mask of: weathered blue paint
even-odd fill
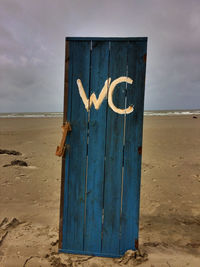
[[[75,250],[83,250],[84,219],[85,199],[85,185],[86,171],[87,139],[88,117],[79,95],[77,88],[76,80],[79,78],[83,81],[86,94],[89,94],[90,52],[90,41],[80,43],[78,42],[72,42],[73,47],[72,70],[72,75],[71,88],[70,88],[72,96],[71,101],[71,105],[70,120],[73,132],[70,135],[70,147],[69,154],[68,179],[67,202],[67,210],[66,227],[66,236],[63,236],[63,240],[66,239],[65,243],[67,248]]]
[[[61,206],[63,206],[63,216],[61,213],[61,217],[63,220],[60,231],[62,232],[62,246],[66,248],[67,246],[67,238],[66,240],[67,234],[67,217],[68,197],[68,193],[69,173],[69,153],[66,153],[65,160],[65,167],[64,165],[65,170],[64,193],[63,202],[65,203],[61,203]],[[68,71],[69,72],[64,75],[68,75],[68,85],[67,102],[67,116],[65,113],[64,116],[66,117],[67,121],[71,121],[71,112],[72,98],[72,94],[73,82],[72,84],[73,78],[73,49],[73,42],[66,42],[66,46],[68,46]],[[66,145],[70,146],[70,138],[71,134],[70,133],[67,137],[66,141]]]
[[[67,120],[72,123],[72,131],[67,138],[67,142],[70,146],[70,150],[66,152],[65,171],[65,182],[63,216],[63,238],[60,252],[95,255],[109,257],[117,257],[124,254],[127,249],[135,249],[138,238],[139,204],[140,192],[141,158],[140,148],[142,144],[143,107],[144,102],[145,60],[147,38],[67,38],[69,45],[69,69],[68,76],[69,84]],[[127,91],[125,82],[117,85],[113,97],[114,104],[119,108],[125,108],[125,100],[127,96],[127,106],[134,104],[135,109],[132,113],[125,115],[116,114],[109,106],[105,98],[98,111],[92,106],[88,115],[78,91],[76,80],[81,79],[87,98],[95,91],[97,99],[107,78],[111,77],[112,81],[120,76],[127,76],[134,80],[132,85],[128,84]]]
[[[106,119],[107,101],[104,100],[98,111],[92,106],[90,111],[89,132],[88,161],[87,189],[86,210],[86,220],[84,242],[84,250],[94,252],[101,253],[101,242],[102,220],[103,198],[104,170],[105,139],[106,129]],[[94,92],[98,98],[104,84],[104,83],[108,78],[109,47],[109,42],[98,42],[94,41],[92,44],[91,61],[91,89],[90,95]]]
[[[106,148],[105,175],[104,203],[104,220],[103,229],[102,252],[105,253],[111,253],[115,254],[119,253],[119,242],[120,220],[121,198],[122,164],[123,166],[123,144],[124,122],[124,115],[116,114],[113,110],[109,108],[107,112],[107,125]],[[126,76],[127,54],[127,43],[117,42],[111,43],[109,75],[113,80],[121,76]],[[125,108],[125,83],[121,83],[123,84],[118,85],[114,93],[113,97],[113,101],[117,107],[121,108]]]
[[[144,96],[145,68],[146,43],[141,45],[141,44],[130,42],[128,48],[128,76],[134,79],[133,85],[128,86],[127,95],[127,105],[134,104],[134,112],[126,116],[126,128],[124,154],[124,168],[123,191],[122,212],[121,229],[120,252],[122,254],[129,249],[133,249],[138,242],[138,234],[139,212],[140,177],[141,163],[141,154],[138,150],[142,145],[142,137],[143,115]]]

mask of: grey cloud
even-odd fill
[[[0,112],[29,111],[61,111],[63,101],[64,67],[64,37],[69,36],[149,36],[148,46],[145,109],[168,109],[199,108],[200,90],[200,26],[200,4],[199,0],[166,1],[162,0],[128,0],[124,1],[120,0],[84,0],[62,0],[58,1],[48,0],[38,1],[14,0],[1,0],[0,19]]]

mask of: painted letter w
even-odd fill
[[[82,83],[80,79],[77,79],[77,83],[79,91],[80,96],[84,104],[87,111],[91,108],[92,104],[94,104],[95,109],[98,110],[104,99],[107,95],[108,90],[111,80],[111,78],[108,78],[105,82],[104,86],[101,91],[97,100],[95,93],[92,93],[91,97],[90,95],[90,99],[88,99],[84,90]]]

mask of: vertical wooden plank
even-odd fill
[[[66,85],[66,80],[68,81],[67,100],[67,104],[65,100],[64,101],[64,106],[65,104],[64,111],[64,117],[63,119],[71,122],[71,111],[72,99],[72,95],[73,67],[73,42],[66,40],[66,48],[68,51],[68,69],[66,69],[65,74],[65,83]],[[64,181],[64,185],[63,214],[63,220],[62,239],[62,248],[66,248],[67,236],[67,214],[68,202],[68,198],[69,168],[69,152],[67,149],[65,152],[64,172],[63,175],[65,175]],[[70,139],[71,133],[67,136],[66,143],[68,146],[70,143]],[[64,97],[66,98],[66,93]]]
[[[89,95],[89,84],[90,62],[90,41],[71,41],[73,52],[73,72],[71,84],[72,96],[71,101],[71,120],[72,130],[69,142],[70,146],[69,157],[68,178],[67,201],[66,235],[66,239],[65,248],[69,250],[83,250],[84,217],[85,197],[85,186],[87,145],[88,116],[87,112],[78,91],[77,82],[77,78],[82,81],[86,95]]]
[[[60,210],[59,229],[59,249],[63,248],[62,247],[63,233],[63,219],[64,201],[64,194],[65,176],[65,154],[62,158],[61,175],[61,185],[60,206]],[[68,77],[69,53],[69,41],[66,41],[65,46],[65,65],[64,84],[64,94],[63,113],[63,125],[65,122],[67,117],[68,101]]]
[[[64,86],[64,101],[63,106],[64,104],[63,109],[63,124],[67,121],[68,113],[69,113],[68,110],[68,84],[69,68],[69,42],[70,41],[66,40],[65,49],[65,69]]]
[[[107,119],[106,153],[105,172],[104,206],[104,220],[103,229],[102,252],[112,254],[119,255],[119,242],[120,220],[121,198],[121,185],[123,157],[123,139],[124,119],[124,115],[116,114],[112,109],[108,108]],[[111,42],[109,75],[112,79],[112,81],[117,78],[122,76],[126,76],[127,54],[127,42],[119,42]],[[125,83],[120,83],[116,88],[113,95],[113,101],[116,106],[121,109],[125,108]]]
[[[146,51],[146,42],[132,42],[130,41],[128,49],[128,76],[134,80],[133,84],[128,86],[127,95],[127,105],[134,104],[134,111],[126,116],[126,133],[125,138],[124,161],[124,175],[122,211],[121,229],[120,252],[122,254],[129,249],[137,249],[138,241],[139,213],[140,186],[141,170],[141,156],[142,136],[143,120],[144,98],[145,75],[146,57],[145,59]]]
[[[87,190],[86,213],[86,220],[84,246],[84,250],[90,252],[101,252],[101,242],[102,220],[103,198],[104,165],[105,145],[106,121],[107,99],[104,99],[99,109],[97,110],[92,106],[90,111],[89,134],[88,159],[88,165]],[[91,90],[90,94],[95,93],[97,100],[108,76],[109,47],[109,42],[102,42],[94,41],[92,46],[91,67]]]

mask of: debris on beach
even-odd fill
[[[16,227],[20,224],[23,223],[21,222],[16,218],[15,217],[13,218],[9,221],[7,217],[5,217],[0,224],[0,229],[3,230],[8,230]]]
[[[56,240],[51,242],[51,246],[56,246],[58,244],[59,240],[57,238]]]
[[[52,256],[50,260],[52,266],[55,267],[61,266],[62,267],[67,267],[67,266],[64,262],[63,264],[61,258],[53,256]],[[71,264],[71,261],[68,263]],[[70,266],[69,264],[68,266]]]
[[[188,243],[187,242],[186,247],[196,248],[199,248],[200,247],[200,243]]]
[[[23,222],[20,222],[17,218],[13,218],[9,221],[7,217],[5,217],[0,223],[0,246],[1,246],[9,231],[10,230],[16,227]]]
[[[1,221],[0,226],[0,228],[5,224],[8,222],[8,218],[6,217]]]
[[[197,119],[197,116],[193,116],[194,119]]]
[[[6,230],[11,229],[17,227],[18,225],[22,223],[23,222],[20,222],[17,218],[13,218],[5,224],[5,225],[1,228]]]
[[[12,162],[11,160],[11,165],[15,165],[24,166],[28,166],[27,162],[26,162],[22,160],[13,160]]]
[[[14,150],[0,149],[0,154],[14,155],[22,155],[21,152],[16,151]]]
[[[127,250],[123,257],[119,259],[115,259],[115,263],[116,262],[120,264],[127,265],[125,264],[131,263],[132,266],[140,264],[143,262],[147,261],[148,260],[148,256],[146,252],[142,252],[139,250],[135,251],[131,250]]]
[[[28,166],[27,162],[26,162],[22,160],[13,160],[13,162],[12,160],[10,164],[6,164],[2,166],[5,167],[7,167],[16,165],[20,166],[24,166],[27,167]]]
[[[154,247],[158,247],[159,246],[167,248],[168,246],[168,244],[164,242],[147,242],[142,244],[144,245],[142,246]]]
[[[0,233],[0,246],[1,246],[4,240],[8,233],[8,231],[7,231],[3,233]]]

